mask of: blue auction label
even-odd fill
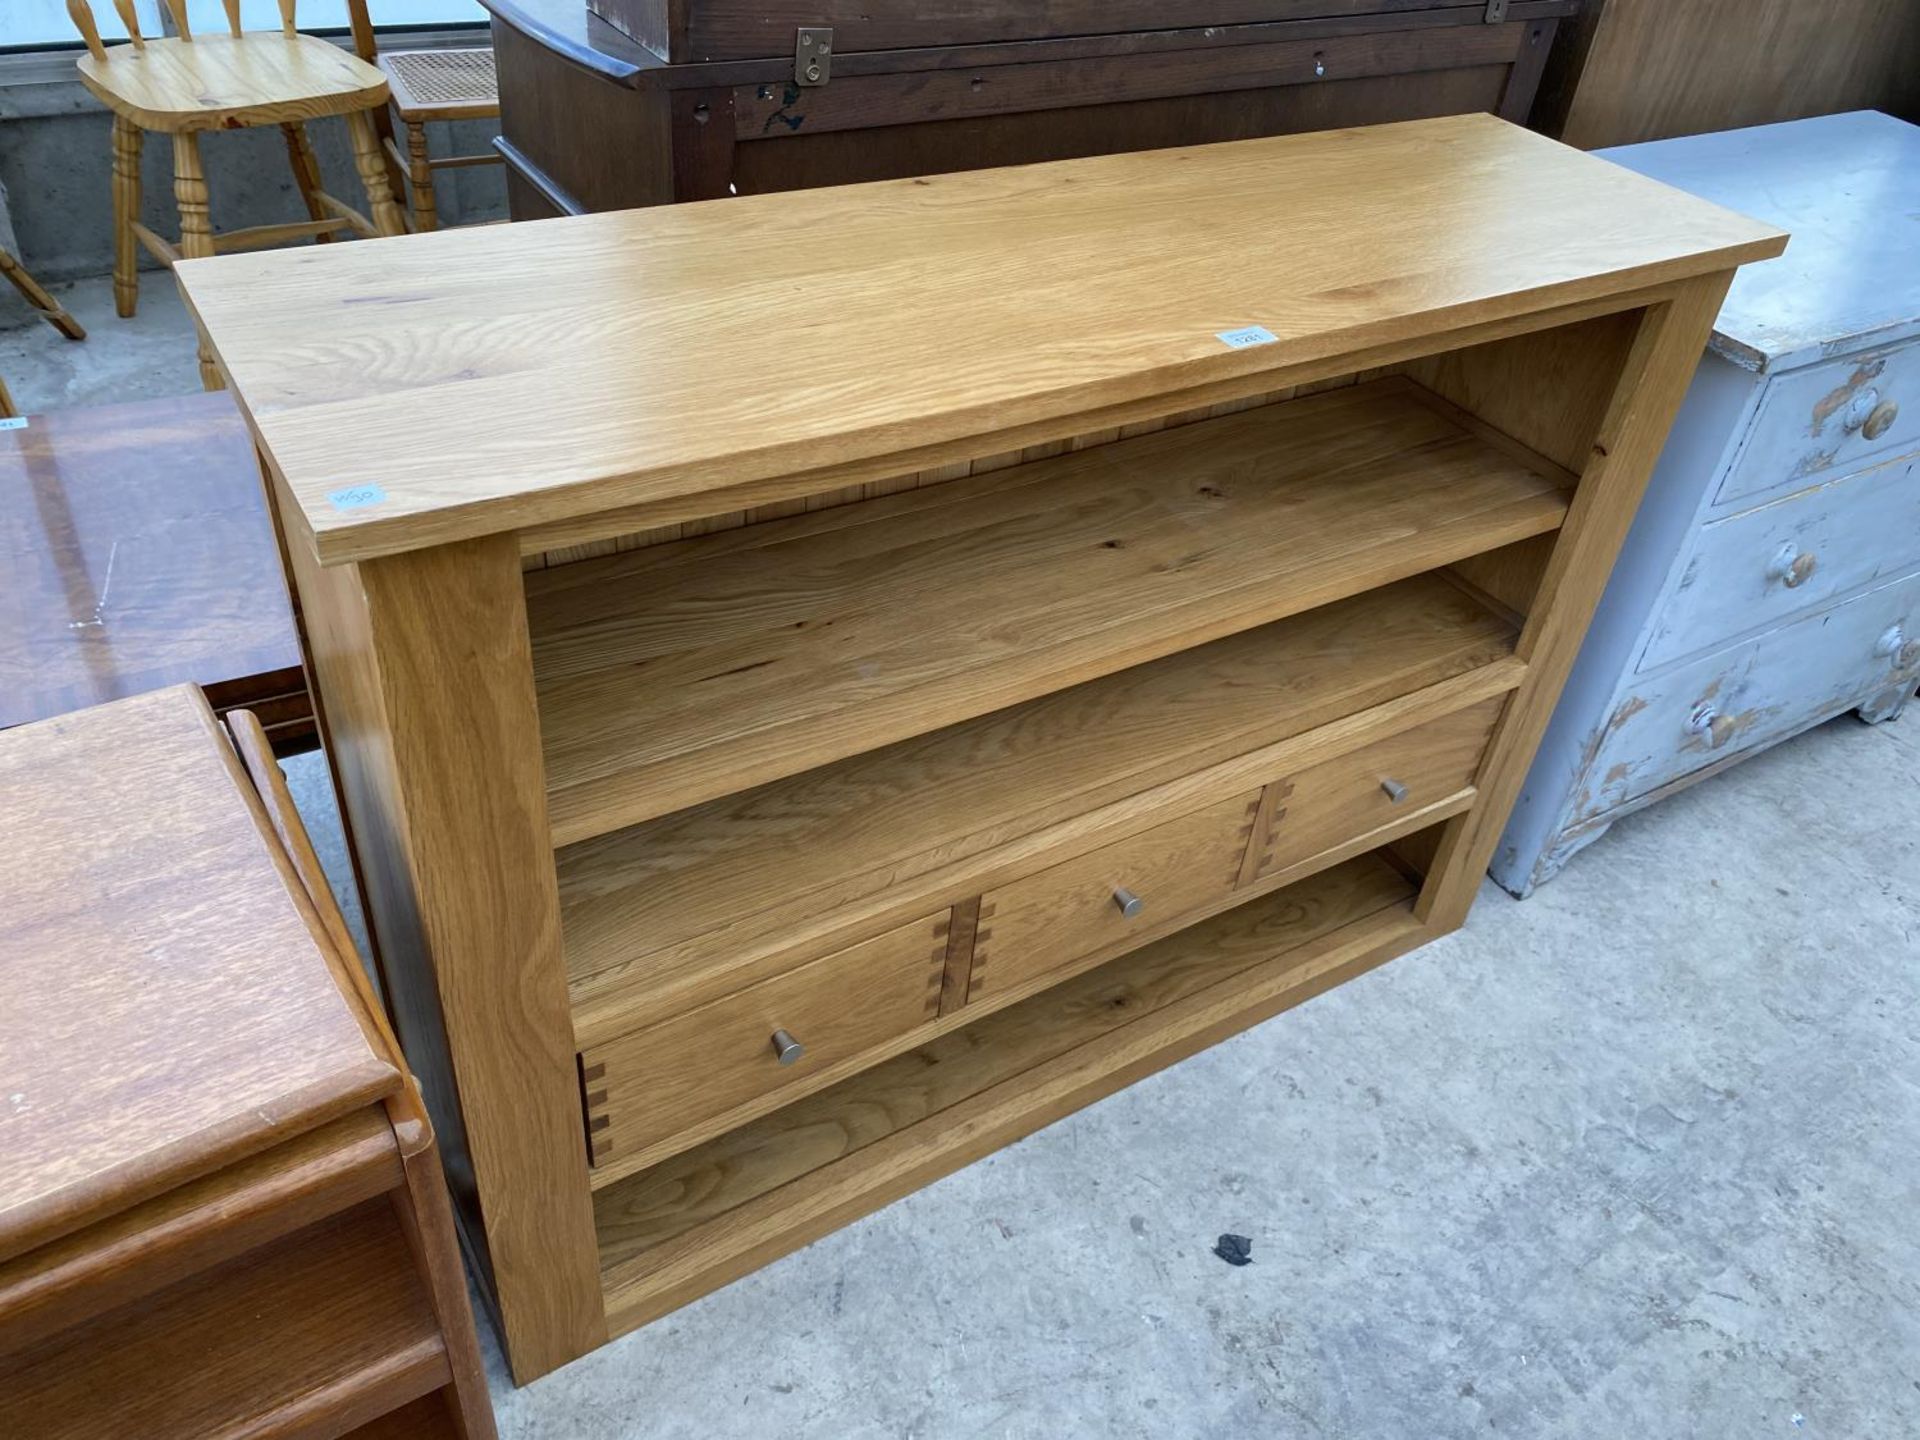
[[[1242,328],[1217,333],[1217,338],[1229,348],[1243,349],[1277,342],[1278,337],[1264,327],[1258,326],[1248,326]]]
[[[378,504],[386,500],[387,496],[383,488],[375,483],[347,488],[328,493],[327,499],[336,510],[350,510]]]
[[[27,417],[8,417],[0,420],[0,431],[22,429],[27,428],[29,421]]]

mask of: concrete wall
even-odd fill
[[[10,222],[15,253],[46,284],[110,271],[112,263],[110,121],[106,111],[73,79],[57,78],[0,85],[0,244]],[[201,138],[216,230],[307,218],[293,181],[282,135],[277,128],[213,133]],[[439,171],[436,189],[442,223],[455,224],[506,218],[504,179],[498,165]],[[146,223],[166,237],[179,233],[171,183],[171,143],[167,136],[151,135],[143,153],[143,210]],[[353,205],[365,207],[342,119],[310,121],[309,130],[327,187]],[[435,155],[487,152],[497,127],[491,120],[429,127]],[[25,317],[8,287],[0,283],[0,325]],[[48,69],[62,69],[71,62],[48,56]]]

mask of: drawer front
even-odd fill
[[[1691,552],[1675,589],[1662,608],[1638,668],[1645,671],[1821,607],[1837,597],[1920,565],[1920,458],[1906,456],[1796,493],[1745,513],[1704,525],[1693,539]]]
[[[1489,738],[1505,702],[1504,696],[1436,720],[1272,783],[1263,806],[1253,860],[1253,875],[1259,878],[1271,877],[1398,822],[1403,817],[1450,798],[1474,785]]]
[[[1721,485],[1715,504],[1724,505],[1800,481],[1853,470],[1873,457],[1902,455],[1920,446],[1920,347],[1911,346],[1861,353],[1779,376],[1767,386],[1739,455]]]
[[[1920,682],[1920,576],[1910,576],[1822,612],[1803,617],[1767,635],[1650,677],[1631,676],[1599,738],[1570,813],[1570,824],[1597,817],[1711,764],[1787,737],[1827,717],[1861,706],[1891,704],[1889,697]]]
[[[728,1111],[783,1091],[801,1092],[832,1066],[929,1023],[938,1011],[944,967],[948,913],[943,912],[583,1052],[580,1056],[592,1163],[618,1164]],[[782,1034],[799,1048],[781,1057],[774,1037]]]
[[[1123,950],[1133,937],[1228,895],[1236,886],[1259,799],[1257,790],[1192,813],[989,892],[982,897],[968,992],[969,1001],[999,992],[1096,952]]]

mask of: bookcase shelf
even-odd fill
[[[733,1256],[757,1243],[787,1249],[834,1224],[833,1216],[920,1185],[1207,1044],[1217,1027],[1240,1028],[1303,999],[1350,972],[1357,949],[1417,932],[1409,910],[1415,884],[1378,854],[1369,854],[1222,913],[943,1036],[595,1193],[595,1217],[610,1317],[616,1330],[639,1324],[677,1303],[682,1287],[710,1288],[739,1267]]]
[[[1421,575],[921,736],[562,849],[557,868],[577,1037],[585,1045],[616,1030],[636,1011],[704,998],[760,976],[813,920],[877,902],[904,918],[979,889],[1005,852],[1044,828],[1338,721],[1350,721],[1344,745],[1356,745],[1396,720],[1392,702],[1444,683],[1478,684],[1486,694],[1512,688],[1522,668],[1512,657],[1516,627],[1439,575]],[[1222,794],[1249,782],[1228,776]]]
[[[1416,384],[1391,377],[887,498],[528,574],[528,605],[553,839],[563,846],[1053,691],[1557,528],[1568,510],[1567,477],[1476,432]]]

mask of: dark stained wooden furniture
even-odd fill
[[[261,442],[399,1027],[448,1141],[471,1247],[484,1256],[517,1376],[540,1374],[1072,1109],[1461,924],[1734,266],[1780,252],[1782,234],[1484,115],[422,235],[400,243],[183,264],[179,277]]]
[[[1049,3],[1033,0],[930,6],[908,0],[745,3],[741,0],[594,0],[596,15],[583,0],[483,0],[492,13],[511,213],[518,219],[855,182],[1475,111],[1525,121],[1558,24],[1579,11],[1578,0],[1210,0]],[[797,83],[798,28],[832,31],[822,84]]]
[[[1555,47],[1541,82],[1535,126],[1585,150],[1862,109],[1877,109],[1920,121],[1920,0],[1590,0]],[[1835,155],[1837,169],[1851,157]]]
[[[309,748],[317,742],[296,629],[251,441],[230,396],[206,394],[53,412],[0,431],[0,551],[7,579],[0,592],[0,729],[182,682],[202,686],[217,713],[242,705],[255,712],[281,754]]]
[[[224,729],[196,690],[181,685],[0,735],[0,1057],[0,1432],[14,1440],[210,1440],[214,1437],[373,1437],[402,1410],[411,1436],[493,1440],[492,1419],[434,1136],[257,724],[239,711]]]

